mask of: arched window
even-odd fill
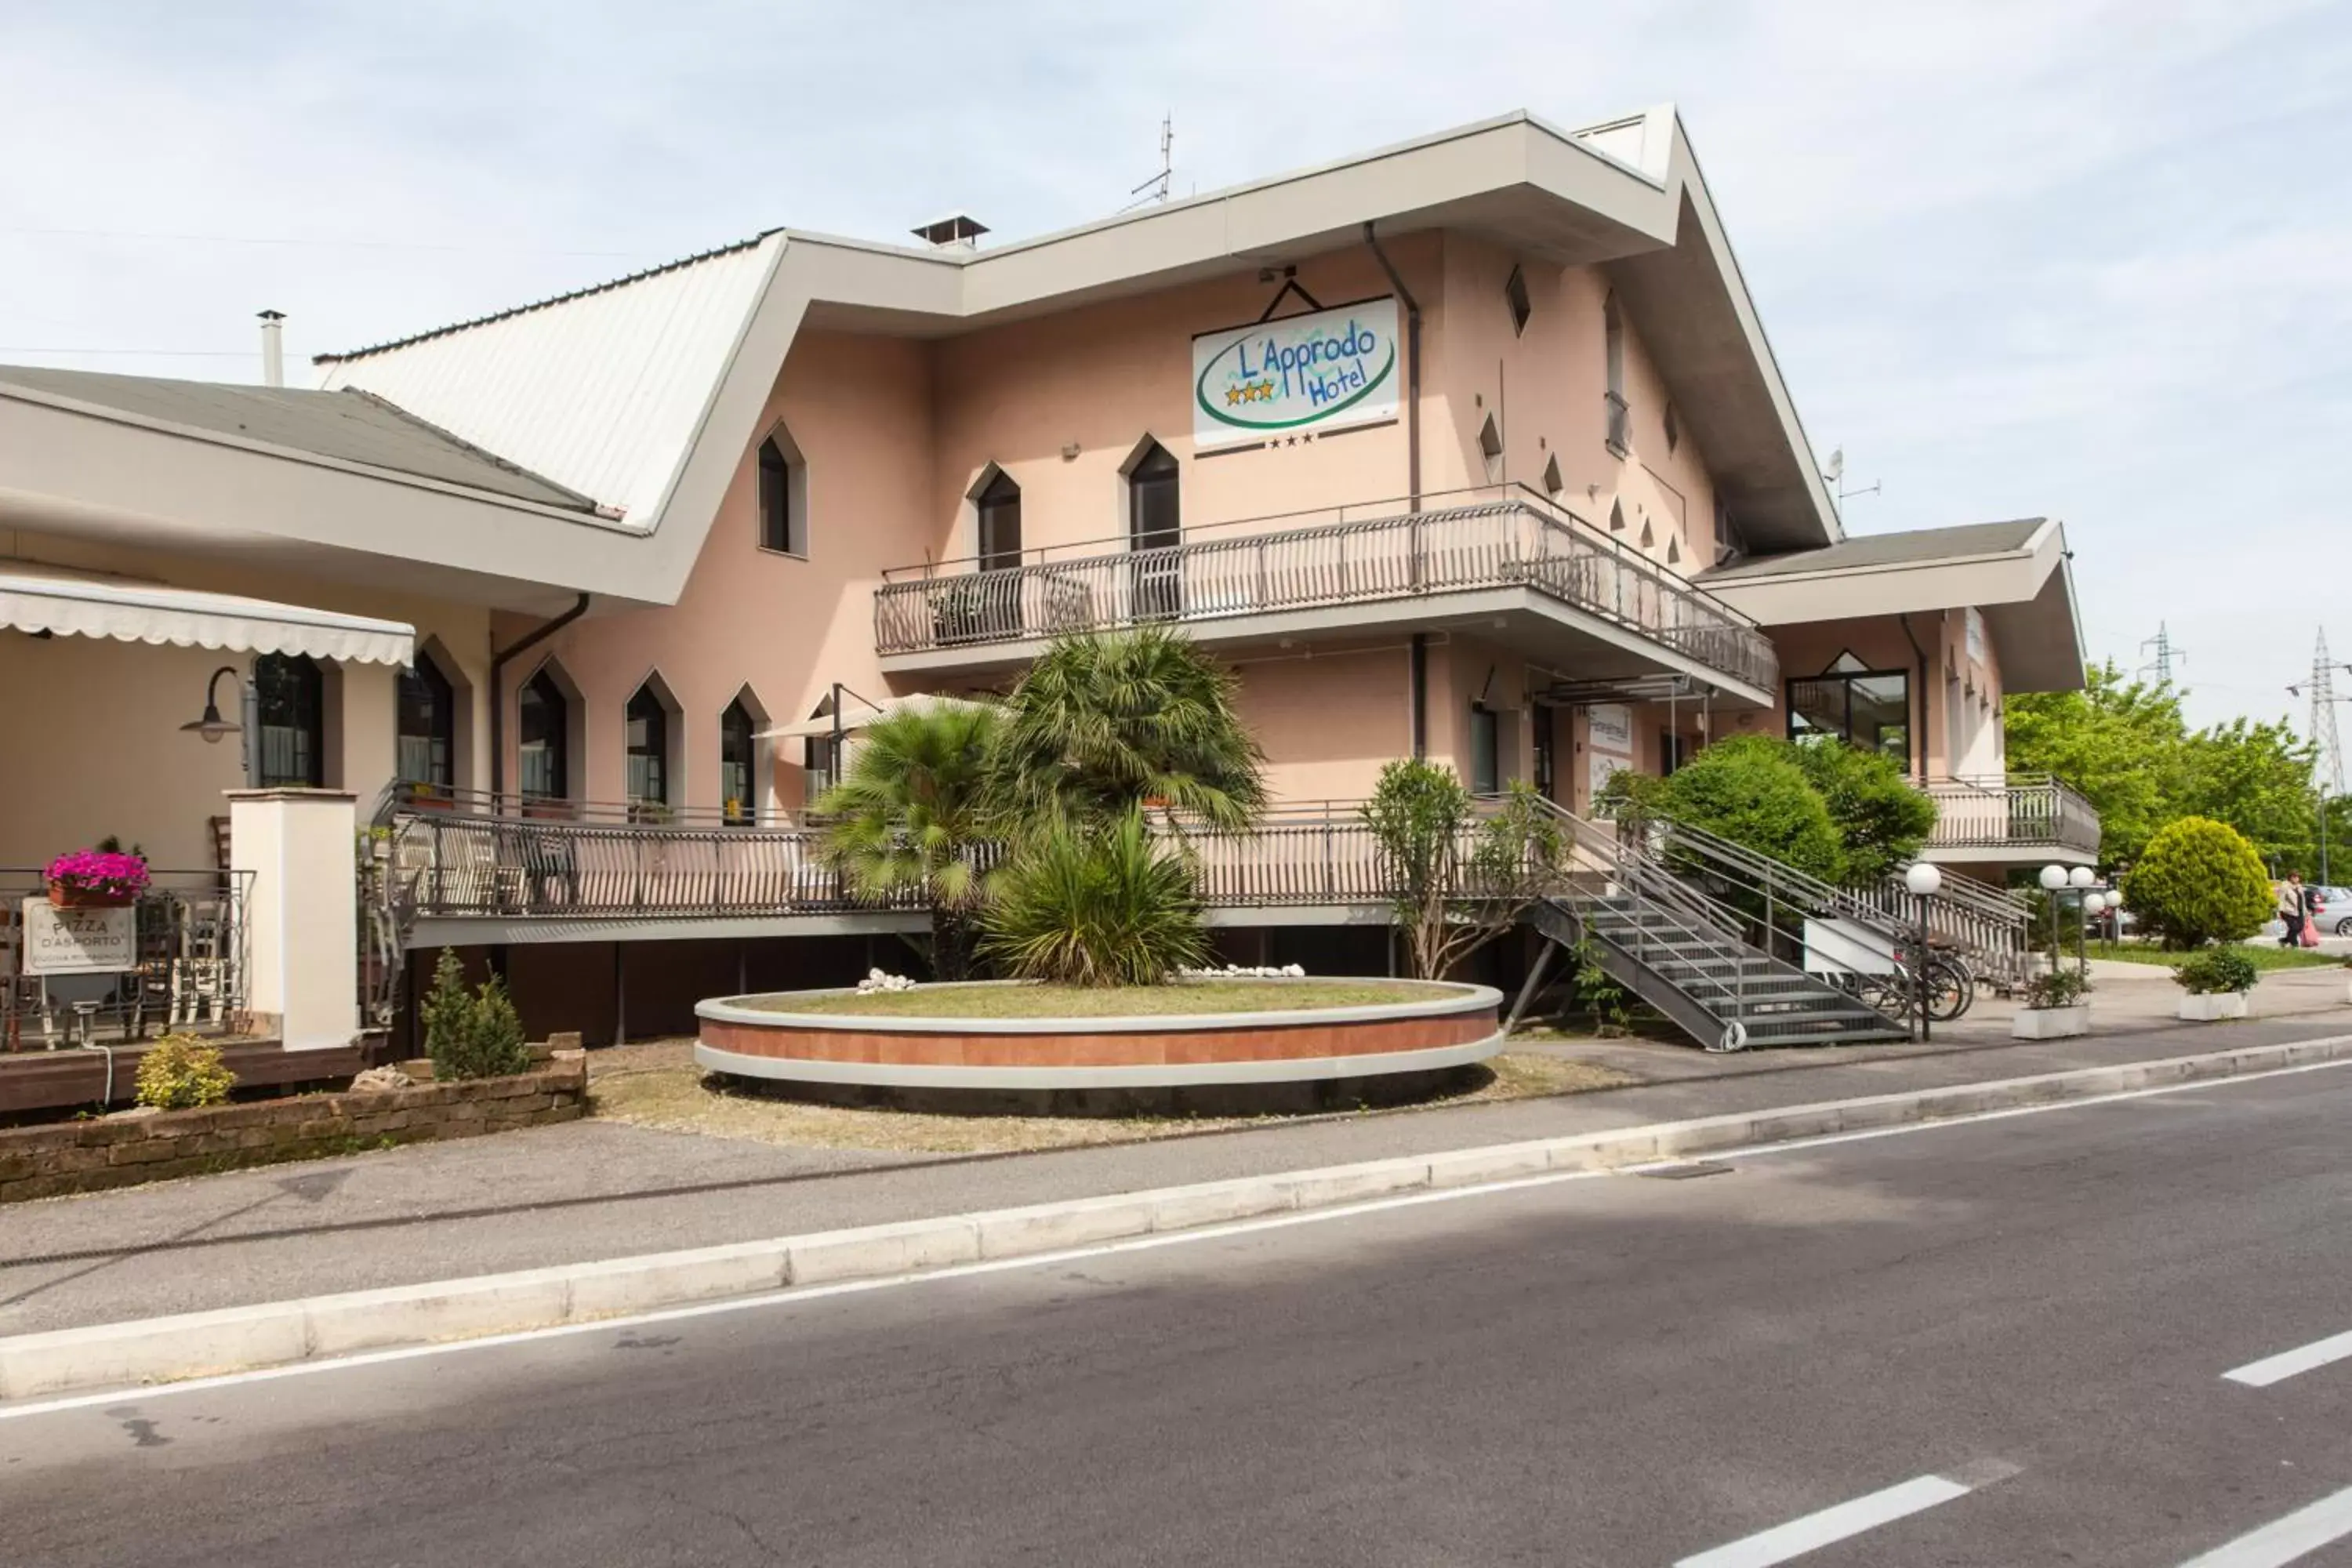
[[[634,806],[662,806],[669,804],[669,768],[670,711],[651,680],[633,694],[625,709],[626,782],[629,803]]]
[[[569,764],[570,742],[569,704],[565,694],[549,671],[543,668],[524,684],[519,695],[518,731],[519,777],[521,792],[527,798],[561,799],[569,797],[571,770]]]
[[[318,664],[309,657],[269,654],[256,658],[253,676],[256,698],[257,784],[261,787],[324,787],[323,679]]]
[[[1179,464],[1157,441],[1148,440],[1128,467],[1130,550],[1153,552],[1135,564],[1132,588],[1135,619],[1168,618],[1182,615],[1182,566],[1174,548],[1181,542]]]
[[[804,557],[808,554],[805,469],[787,435],[780,428],[762,442],[758,453],[760,543],[762,549]]]
[[[755,769],[755,721],[740,696],[723,711],[720,720],[719,785],[724,819],[730,826],[748,826],[755,821],[757,813]]]
[[[396,769],[401,781],[446,791],[454,784],[455,720],[456,699],[453,686],[428,654],[419,651],[412,667],[400,672],[397,684]]]
[[[999,468],[975,499],[978,525],[978,555],[982,570],[992,570],[1020,565],[1022,558],[1021,487]]]

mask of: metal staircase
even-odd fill
[[[1563,948],[1583,955],[1710,1050],[1727,1051],[1757,1047],[1883,1042],[1909,1038],[1908,1027],[1773,951],[1785,945],[1780,912],[1801,918],[1814,900],[1853,941],[1880,944],[1891,955],[1895,935],[1874,916],[1833,907],[1836,890],[1712,836],[1657,835],[1588,822],[1552,807],[1571,850],[1563,889],[1530,909],[1528,922],[1549,942],[1514,1008],[1514,1019],[1538,987],[1551,959]]]

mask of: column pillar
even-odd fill
[[[247,1006],[267,1024],[274,1022],[288,1050],[338,1048],[351,1044],[359,1031],[355,796],[343,791],[286,788],[229,791],[232,868],[246,882]]]

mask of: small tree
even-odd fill
[[[1675,820],[1729,839],[1825,881],[1837,882],[1844,878],[1845,858],[1838,827],[1828,805],[1786,744],[1763,736],[1738,736],[1708,746],[1670,776],[1662,794],[1665,813]]]
[[[1874,885],[1915,858],[1937,822],[1937,809],[1930,796],[1909,783],[1897,762],[1884,753],[1864,750],[1834,738],[1825,737],[1786,745],[1827,807],[1843,844],[1843,880],[1853,886]]]
[[[136,1102],[158,1110],[195,1109],[226,1102],[237,1080],[234,1072],[225,1065],[220,1048],[183,1032],[163,1035],[141,1059],[136,1077]]]
[[[1190,867],[1181,855],[1154,843],[1139,810],[1131,809],[1107,829],[1085,830],[1064,823],[1033,834],[996,881],[993,896],[982,914],[982,952],[1021,978],[1086,986],[1164,984],[1181,968],[1202,966],[1211,952]]]
[[[2194,948],[2210,942],[2235,942],[2254,934],[2272,915],[2273,889],[2253,845],[2232,826],[2209,818],[2191,816],[2178,820],[2157,831],[2126,877],[2122,889],[2126,904],[2137,912],[2143,926],[2160,934],[2167,948]]]
[[[473,1001],[466,986],[463,963],[452,948],[444,947],[437,956],[431,988],[419,1005],[418,1015],[423,1032],[425,1054],[438,1065],[446,1058],[453,1059],[463,1048],[470,1026]]]
[[[463,967],[453,950],[445,948],[436,962],[434,986],[419,1007],[427,1054],[434,1063],[436,1079],[448,1080],[508,1076],[527,1071],[531,1064],[523,1027],[503,980],[494,976],[469,993],[465,984]]]
[[[1530,785],[1516,782],[1489,816],[1478,816],[1471,795],[1449,768],[1420,759],[1392,761],[1384,767],[1362,815],[1381,851],[1393,897],[1394,920],[1404,934],[1413,973],[1423,980],[1442,979],[1463,959],[1514,927],[1520,913],[1551,885],[1563,852],[1562,836]]]

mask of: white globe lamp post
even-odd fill
[[[1943,877],[1938,867],[1923,861],[1911,864],[1903,874],[1906,887],[1916,900],[1917,935],[1914,956],[1915,983],[1919,1039],[1925,1044],[1930,1037],[1928,968],[1929,908],[1932,898],[1940,890]]]

